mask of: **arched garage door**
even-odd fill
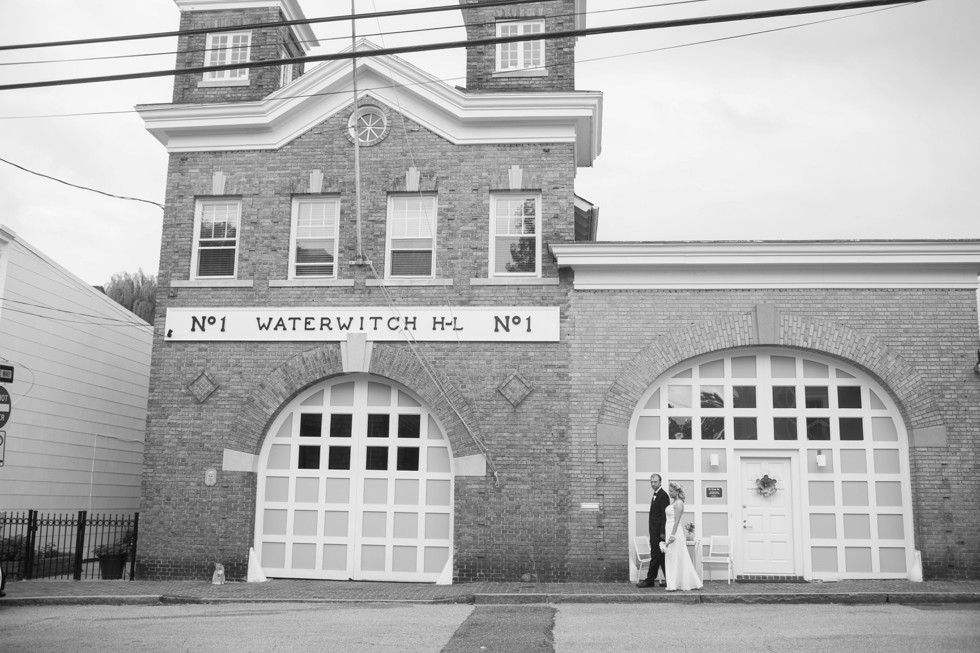
[[[747,576],[792,576],[819,579],[856,578],[907,578],[914,554],[908,443],[902,416],[884,388],[864,372],[837,359],[783,349],[745,349],[707,355],[684,363],[665,373],[644,393],[634,413],[630,431],[630,535],[646,535],[650,497],[649,476],[656,471],[667,481],[679,481],[688,492],[684,520],[692,523],[705,546],[712,535],[732,537],[736,573]],[[769,478],[776,484],[770,490],[762,489]]]
[[[260,454],[257,495],[256,550],[265,574],[274,577],[434,582],[451,578],[453,514],[452,459],[448,441],[436,420],[409,390],[380,377],[358,375],[341,377],[307,389],[283,409],[270,430]]]

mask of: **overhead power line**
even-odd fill
[[[444,5],[432,7],[359,14],[355,16],[347,15],[261,23],[244,25],[220,26],[196,29],[107,37],[9,45],[0,45],[0,51],[76,45],[83,45],[134,40],[142,40],[199,34],[249,30],[288,26],[347,21],[353,18],[360,20],[365,19],[411,15],[513,5],[537,4],[547,0],[498,0],[477,5]]]
[[[0,157],[0,161],[26,172],[44,178],[75,188],[92,192],[118,199],[148,203],[164,210],[164,205],[156,202],[139,198],[117,195],[88,187],[79,185],[42,173],[34,171]]]
[[[171,51],[144,52],[129,54],[109,55],[86,57],[69,57],[54,59],[0,62],[0,67],[11,66],[113,60],[175,55],[180,54],[209,52],[211,48],[192,48],[183,50]],[[549,14],[553,18],[577,17],[582,15],[593,16],[609,13],[617,13],[688,4],[696,4],[713,1],[711,0],[678,0],[673,2],[666,2],[596,10],[555,14]],[[414,34],[458,29],[463,26],[454,24],[431,27],[359,34],[362,38],[379,37],[383,41],[385,36]],[[348,41],[350,36],[336,36],[315,39],[321,44],[328,41]],[[495,20],[478,23],[467,23],[468,26],[479,27],[497,24]],[[277,26],[281,23],[262,23],[260,27]],[[245,29],[241,26],[235,26],[236,32]],[[299,40],[300,44],[314,42],[307,40]],[[371,14],[359,14],[358,19]],[[212,33],[217,30],[212,29],[207,32]],[[350,16],[343,19],[349,20]]]
[[[603,34],[621,33],[749,20],[753,20],[878,7],[893,5],[905,5],[923,2],[928,0],[858,0],[858,1],[783,9],[639,23],[505,37],[500,37],[346,52],[332,54],[278,59],[265,61],[153,71],[113,75],[0,85],[0,91],[65,85],[127,80],[154,77],[182,75],[248,68],[272,67],[293,64],[357,59],[427,51],[454,49],[485,45],[578,37]]]

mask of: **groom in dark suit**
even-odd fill
[[[646,579],[637,583],[637,588],[656,587],[656,580],[659,570],[664,569],[664,554],[660,548],[660,543],[665,540],[665,528],[666,518],[665,511],[670,502],[667,492],[661,487],[662,479],[659,474],[653,473],[650,478],[650,483],[653,493],[649,514],[649,535],[651,550],[651,560]]]

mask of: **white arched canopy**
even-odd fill
[[[453,517],[453,477],[451,448],[438,421],[410,390],[384,378],[363,374],[342,376],[304,390],[281,411],[268,432],[259,457],[255,548],[265,574],[272,577],[438,582],[451,582]]]
[[[914,553],[907,432],[898,410],[886,391],[872,377],[839,360],[789,349],[735,349],[690,360],[666,372],[644,393],[632,417],[629,434],[629,473],[630,537],[646,535],[651,473],[681,484],[687,493],[684,521],[693,523],[697,539],[706,547],[712,535],[731,537],[737,576],[785,576],[812,579],[863,578],[907,578]],[[762,490],[767,478],[775,481],[775,491]]]

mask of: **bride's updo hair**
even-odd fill
[[[674,491],[679,499],[684,500],[686,499],[685,491],[681,485],[675,482],[669,482],[668,488]]]

